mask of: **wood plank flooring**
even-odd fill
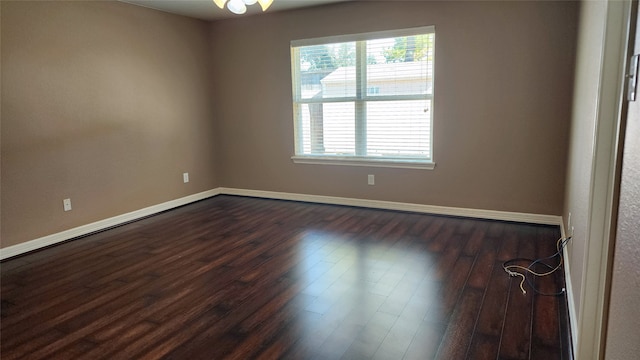
[[[559,234],[557,227],[522,224],[316,204],[226,196],[219,196],[1,263],[0,356],[4,359],[487,359],[571,359],[565,298],[536,295],[528,286],[526,296],[519,290],[519,278],[510,277],[502,270],[501,262],[516,257],[537,258],[553,254]],[[555,275],[534,282],[541,291],[556,292],[565,285],[561,270]]]

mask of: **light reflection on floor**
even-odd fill
[[[349,239],[342,234],[314,230],[306,231],[300,236],[299,251],[301,258],[297,269],[302,291],[297,299],[302,302],[299,320],[305,333],[304,339],[311,348],[326,347],[327,343],[334,347],[340,347],[364,357],[373,356],[378,344],[386,342],[396,343],[399,349],[406,349],[432,306],[440,297],[440,284],[430,278],[429,273],[433,268],[434,261],[426,250],[417,251],[404,244],[412,242],[375,241],[366,239]]]

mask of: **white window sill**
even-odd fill
[[[433,162],[429,162],[417,160],[389,159],[370,159],[343,157],[319,156],[292,156],[291,158],[294,163],[301,164],[335,165],[359,166],[376,167],[401,168],[416,169],[433,170],[436,164]]]

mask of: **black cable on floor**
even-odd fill
[[[534,284],[526,274],[530,274],[539,277],[551,275],[561,268],[563,262],[562,253],[571,237],[563,239],[561,237],[556,244],[557,252],[550,256],[533,260],[525,258],[516,258],[508,260],[503,263],[503,269],[511,276],[516,276],[521,277],[520,288],[524,295],[526,292],[523,285],[525,281],[526,281],[533,291],[538,294],[544,296],[559,296],[565,294],[566,290],[564,287],[559,292],[549,293],[542,292],[536,288]],[[552,270],[545,273],[539,273],[533,270],[532,267],[538,264],[542,265]],[[554,258],[559,256],[558,265],[553,266],[544,262],[545,260],[549,260]],[[514,264],[514,262],[527,262],[530,264],[526,267]]]

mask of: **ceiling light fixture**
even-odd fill
[[[226,3],[227,7],[232,13],[239,14],[244,14],[247,9],[247,5],[254,5],[257,1],[260,5],[263,11],[267,10],[274,0],[227,0],[212,0],[219,8],[223,9]]]

